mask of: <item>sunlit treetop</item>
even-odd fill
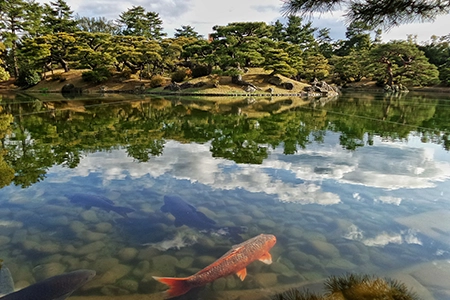
[[[373,27],[379,27],[387,29],[403,24],[415,22],[419,21],[423,22],[428,21],[433,21],[438,15],[445,14],[450,12],[450,0],[284,0],[282,10],[285,15],[295,14],[310,15],[315,12],[322,13],[331,12],[337,9],[342,8],[346,9],[345,16],[348,23],[361,22]]]

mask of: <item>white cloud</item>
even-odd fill
[[[417,35],[417,42],[424,42],[429,41],[432,35],[441,36],[449,35],[450,15],[442,15],[438,16],[434,22],[416,23],[408,24],[393,28],[389,31],[384,33],[382,36],[384,41],[397,40],[406,40],[408,35]]]
[[[122,1],[98,0],[65,0],[73,11],[81,16],[93,17],[102,16],[112,20],[118,19],[119,14],[134,6],[142,6],[148,10],[158,12],[163,21],[163,28],[172,37],[175,28],[179,28],[183,25],[191,25],[201,34],[206,37],[211,32],[214,25],[225,25],[232,22],[262,21],[269,24],[283,17],[281,13],[282,1],[276,0],[248,0],[244,1],[234,0],[223,1],[219,0],[138,0]],[[434,23],[417,23],[399,26],[383,34],[383,39],[387,41],[395,39],[405,40],[408,34],[418,35],[418,42],[430,40],[431,35],[443,36],[448,34],[448,19],[450,15],[439,16]],[[343,11],[337,11],[321,15],[316,15],[311,19],[314,27],[331,29],[331,35],[333,39],[344,39],[347,25],[342,17]],[[49,3],[49,0],[39,0],[40,3]]]

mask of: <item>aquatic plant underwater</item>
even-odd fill
[[[324,287],[325,291],[323,295],[318,295],[307,290],[301,291],[294,288],[275,295],[270,299],[274,300],[373,300],[377,299],[390,300],[417,300],[421,299],[416,294],[409,290],[405,284],[398,281],[386,278],[381,278],[376,276],[352,274],[348,274],[340,276],[330,276],[324,283]]]

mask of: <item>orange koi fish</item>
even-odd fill
[[[217,279],[231,274],[236,273],[241,280],[244,280],[247,274],[246,266],[255,260],[259,260],[267,264],[272,264],[272,257],[268,251],[276,244],[276,238],[274,235],[266,234],[261,234],[242,243],[233,246],[231,250],[226,253],[213,263],[191,276],[182,278],[159,277],[153,276],[154,279],[169,286],[168,294],[169,298],[175,297],[184,294],[193,288],[205,285]]]

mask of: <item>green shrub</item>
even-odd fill
[[[192,69],[192,77],[195,78],[196,78],[209,75],[210,74],[209,69],[207,66],[197,66],[193,68]]]
[[[10,75],[4,68],[0,67],[0,81],[4,81],[9,80],[10,76]]]
[[[187,77],[187,74],[185,69],[180,69],[178,70],[172,74],[171,78],[172,82],[180,82],[184,81]]]
[[[41,78],[39,74],[36,70],[28,69],[21,69],[18,77],[17,84],[18,86],[26,88],[31,87],[37,84],[41,81]]]
[[[166,81],[166,80],[163,76],[157,75],[151,79],[150,83],[149,83],[151,88],[154,88],[162,86]]]
[[[223,75],[228,76],[233,76],[231,77],[241,75],[244,73],[242,71],[236,68],[232,68],[225,70],[223,73]]]
[[[140,73],[140,78],[143,79],[152,79],[152,73],[150,73],[150,72],[146,70],[142,70]]]
[[[213,69],[211,73],[213,75],[217,75],[222,76],[224,75],[224,71],[222,69],[216,68],[218,69]]]
[[[441,81],[442,82],[447,85],[450,86],[450,61],[440,67],[439,70],[439,77]]]
[[[121,71],[118,75],[121,79],[126,80],[131,79],[132,74],[131,70],[127,69],[125,69]]]
[[[107,81],[111,76],[111,74],[109,70],[105,68],[101,68],[96,70],[88,71],[82,73],[82,78],[85,82],[100,83]]]

